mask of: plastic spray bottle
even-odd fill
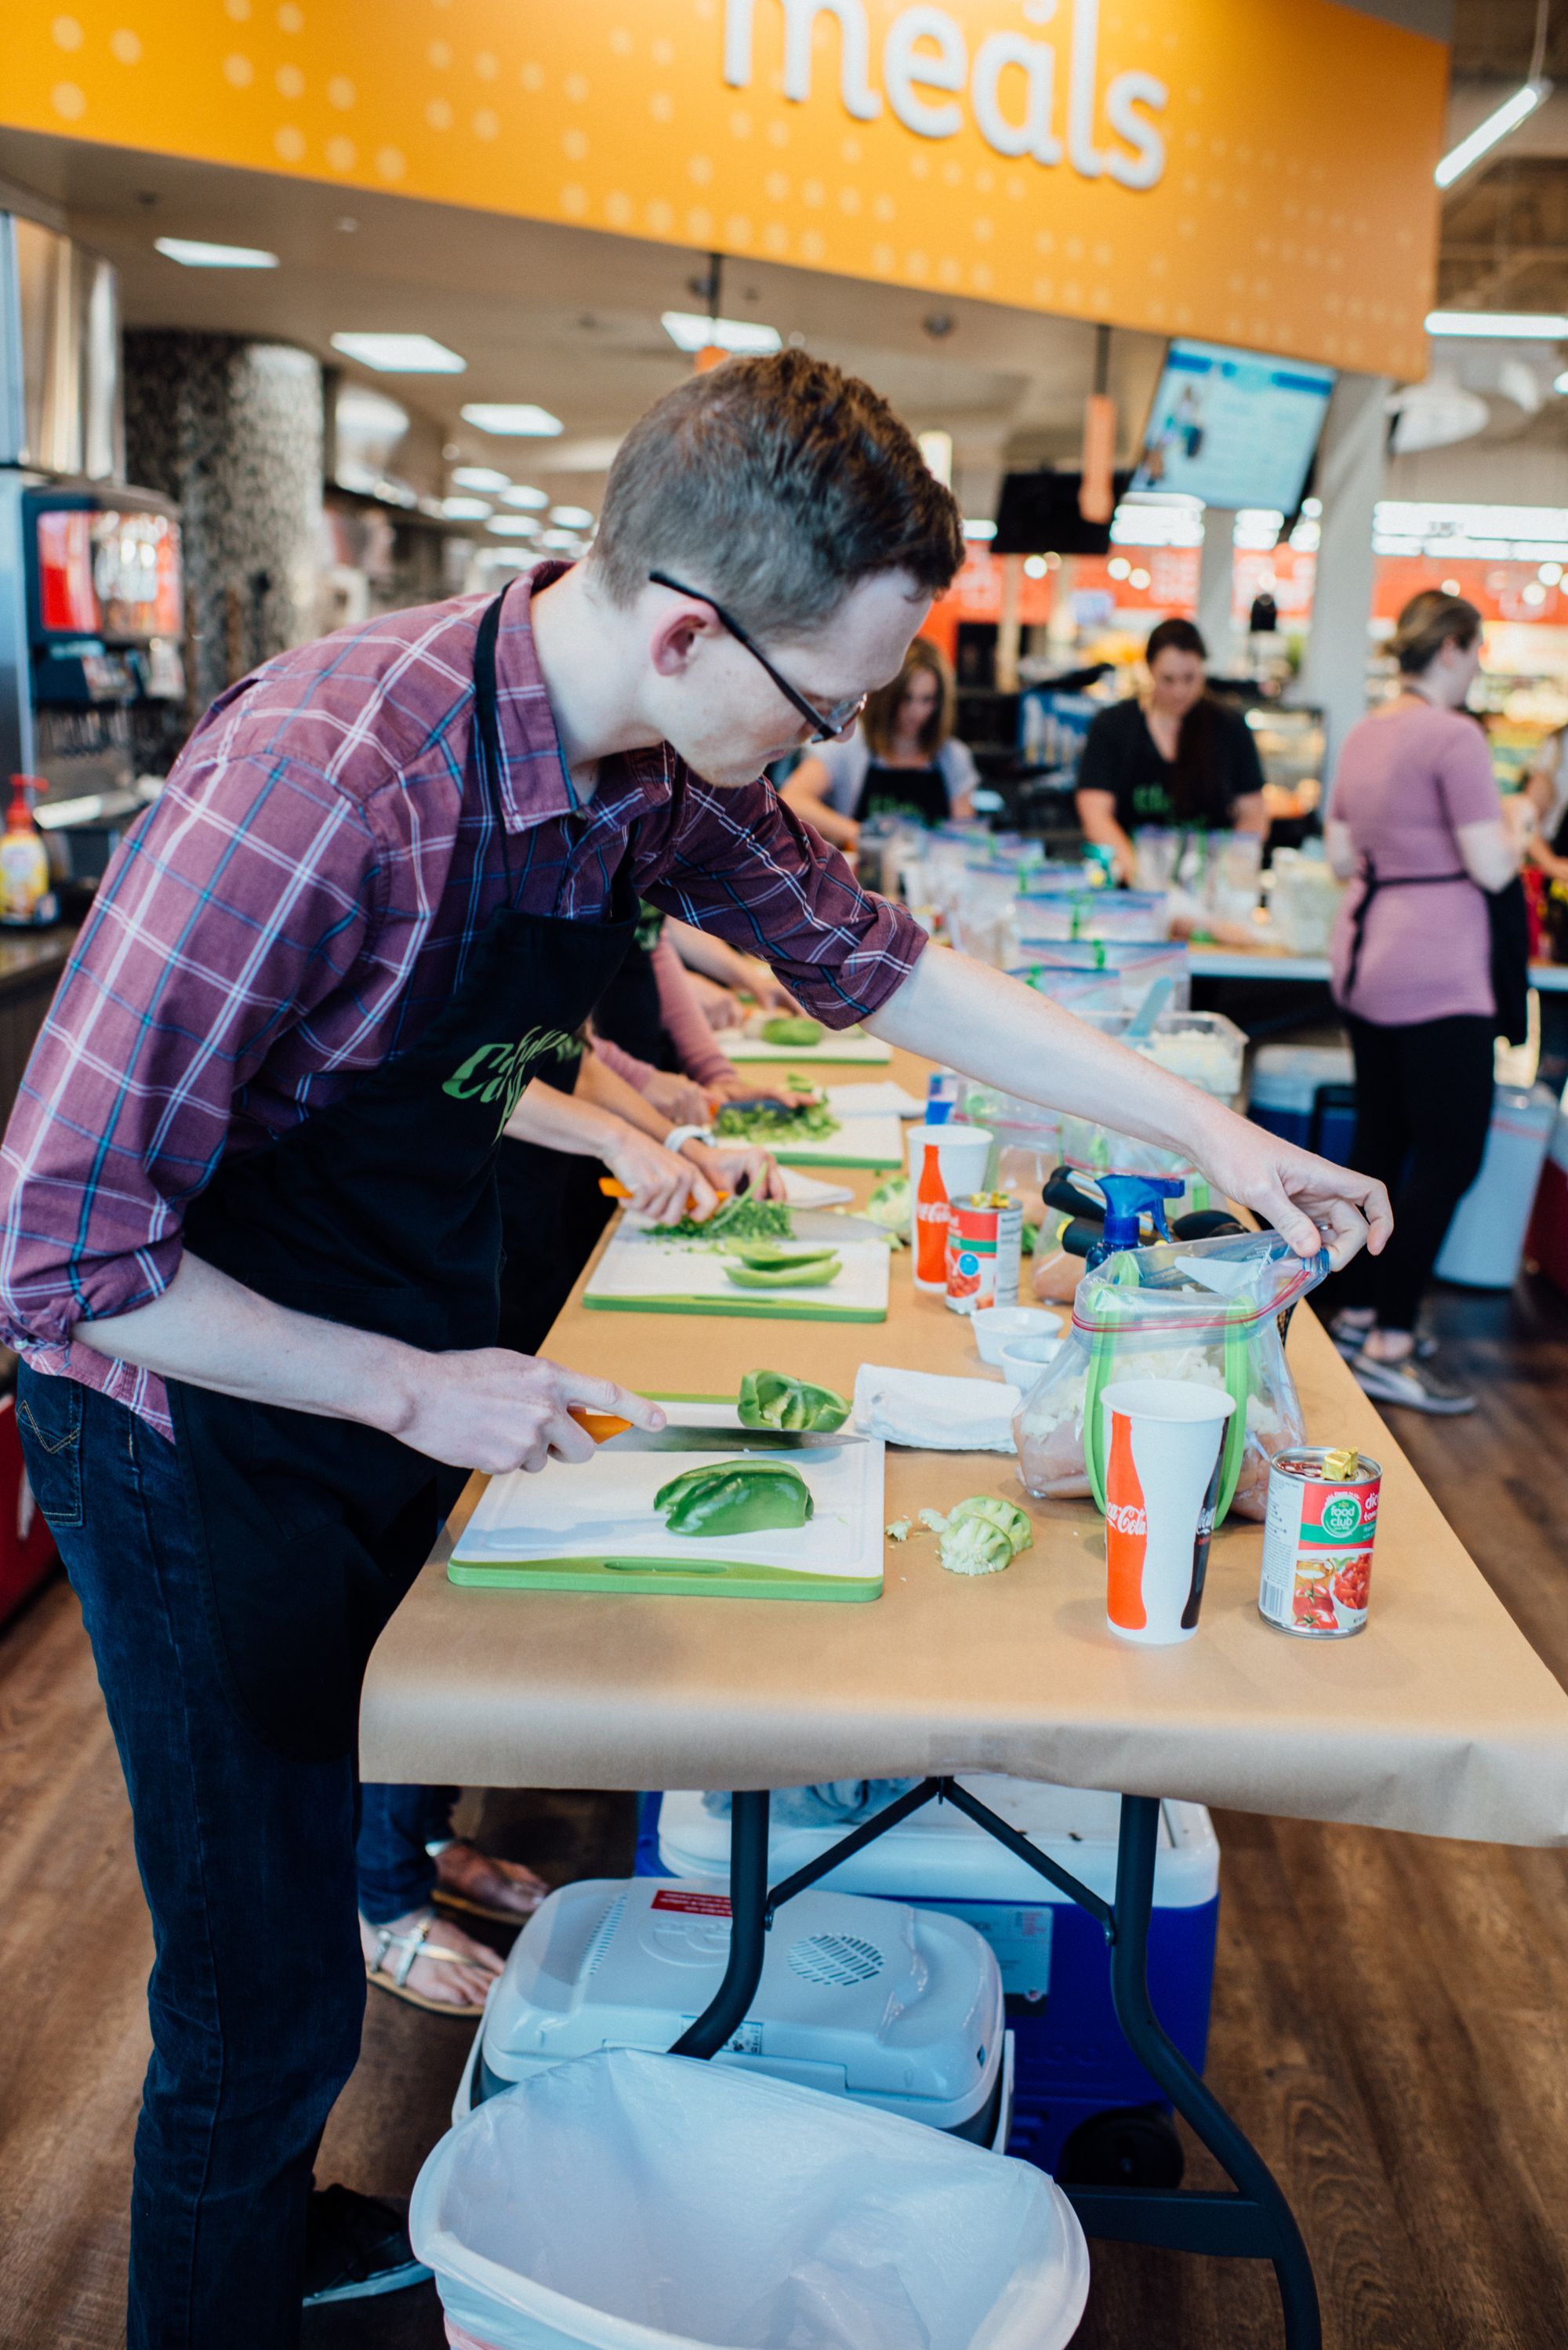
[[[1165,1201],[1180,1197],[1185,1188],[1184,1179],[1151,1176],[1097,1174],[1095,1180],[1106,1201],[1104,1232],[1086,1251],[1085,1270],[1092,1270],[1114,1254],[1140,1246],[1140,1217],[1147,1211],[1160,1238],[1171,1240],[1165,1212]]]

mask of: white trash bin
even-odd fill
[[[1518,1273],[1535,1197],[1557,1113],[1557,1096],[1541,1084],[1527,1089],[1498,1086],[1481,1170],[1455,1210],[1435,1270],[1439,1279],[1463,1285],[1491,1289],[1510,1289]]]
[[[491,2350],[1063,2350],[1076,2330],[1088,2294],[1088,2251],[1075,2213],[1052,2180],[1031,2166],[961,2143],[924,2126],[787,2083],[683,2058],[624,2050],[582,2057],[542,2072],[482,2106],[440,2141],[420,2172],[409,2220],[415,2253],[433,2270],[451,2337]]]

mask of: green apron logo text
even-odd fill
[[[498,1137],[521,1099],[538,1062],[549,1058],[576,1058],[584,1049],[580,1040],[566,1031],[535,1028],[515,1043],[497,1042],[479,1046],[443,1084],[441,1090],[455,1098],[501,1103],[496,1129]]]

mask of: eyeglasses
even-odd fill
[[[783,675],[738,621],[709,595],[688,588],[666,573],[656,570],[648,575],[649,581],[708,605],[722,625],[761,666],[785,699],[813,727],[812,742],[820,743],[835,739],[862,712],[869,695],[864,693],[836,704],[825,712],[809,701]]]

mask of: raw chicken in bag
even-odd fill
[[[1183,1379],[1231,1393],[1238,1407],[1227,1424],[1216,1523],[1230,1511],[1260,1522],[1265,1515],[1270,1457],[1305,1440],[1304,1420],[1284,1353],[1281,1318],[1328,1273],[1327,1251],[1303,1261],[1279,1234],[1269,1231],[1120,1252],[1084,1275],[1076,1290],[1070,1336],[1024,1399],[1013,1423],[1022,1482],[1039,1498],[1092,1497],[1104,1507],[1102,1391],[1113,1378]]]

